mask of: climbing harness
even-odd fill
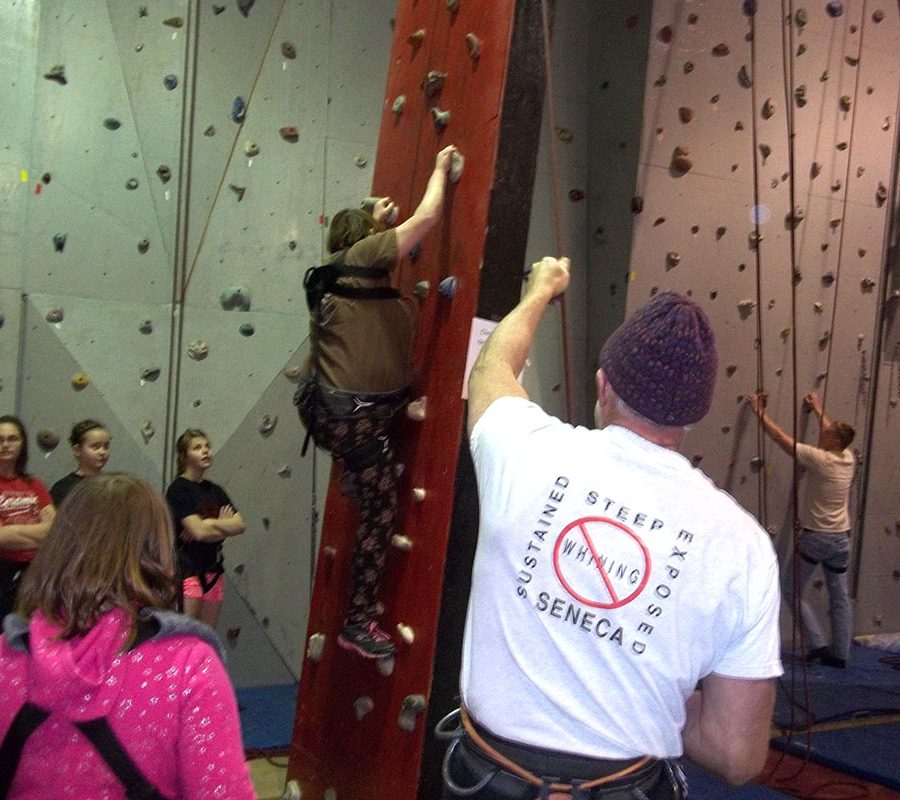
[[[513,776],[535,788],[534,800],[588,800],[592,798],[633,798],[637,800],[647,800],[648,795],[636,784],[614,785],[614,783],[630,776],[637,780],[655,781],[659,774],[654,768],[665,770],[671,782],[672,798],[686,797],[686,782],[680,768],[667,760],[659,761],[646,755],[616,771],[591,780],[566,782],[553,777],[536,775],[499,751],[485,740],[469,717],[463,706],[446,715],[435,727],[436,738],[451,741],[443,759],[442,774],[445,785],[454,797],[471,797],[478,794],[500,775]],[[459,786],[451,775],[451,763],[457,748],[464,739],[470,740],[493,765],[484,775],[471,786]]]

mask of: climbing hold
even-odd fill
[[[416,282],[411,293],[420,299],[425,299],[428,295],[430,291],[430,282],[426,280]]]
[[[693,112],[691,108],[682,106],[678,109],[678,113],[680,121],[684,124],[690,123],[693,118]]]
[[[829,286],[835,282],[836,278],[834,273],[829,271],[823,274],[821,279],[824,286]]]
[[[214,15],[219,15],[225,11],[225,5],[213,4],[212,7]]]
[[[806,91],[806,86],[801,84],[795,88],[794,93],[795,100],[798,107],[802,108],[807,104]]]
[[[421,487],[414,487],[412,490],[412,495],[414,502],[419,503],[424,501],[426,497],[426,490]]]
[[[727,44],[723,43],[719,43],[712,48],[712,55],[719,57],[723,57],[729,55],[730,49]]]
[[[281,52],[283,57],[287,59],[296,59],[296,47],[291,43],[286,41],[281,44]]]
[[[412,541],[406,536],[402,534],[393,534],[390,541],[392,546],[402,551],[410,551],[412,548]]]
[[[443,72],[432,70],[427,73],[421,82],[421,86],[427,98],[432,98],[441,90],[448,74]]]
[[[233,184],[229,184],[229,189],[234,192],[237,196],[237,202],[241,202],[243,198],[246,191],[246,187],[240,186]]]
[[[876,191],[875,197],[877,206],[881,207],[886,201],[887,197],[887,189],[883,183],[879,181]]]
[[[250,158],[254,157],[259,154],[260,150],[259,146],[255,141],[249,140],[245,142],[244,149],[245,155]]]
[[[891,126],[891,120],[889,116],[886,116],[883,123],[882,122],[881,129],[884,131],[888,131]]]
[[[805,44],[803,43],[802,43],[798,46],[796,54],[798,57],[804,54],[805,53],[807,49]]]
[[[764,143],[759,145],[759,149],[762,156],[763,162],[764,164],[766,160],[771,154],[771,147],[767,144]]]
[[[178,87],[178,78],[173,74],[169,74],[164,77],[163,82],[166,89],[171,91]]]
[[[735,373],[737,370],[737,366],[732,364],[733,365],[728,365],[726,369],[726,373],[728,377],[732,377]]]
[[[666,83],[666,75],[661,75],[654,81],[654,86],[659,87],[663,87]]]
[[[820,163],[814,161],[811,166],[810,171],[810,175],[811,179],[814,179],[821,173],[822,167]]]
[[[162,183],[167,183],[171,178],[171,171],[169,167],[165,165],[161,165],[157,168],[156,172]]]
[[[796,227],[805,217],[805,212],[803,208],[799,206],[795,206],[794,210],[786,215],[786,224],[791,227]]]
[[[457,12],[459,8],[459,0],[446,0],[446,5],[448,9],[453,13]]]
[[[818,345],[820,349],[824,350],[827,346],[831,338],[830,331],[825,331],[818,341]]]
[[[475,33],[470,32],[465,35],[465,40],[470,57],[473,61],[479,59],[483,49],[483,40],[478,37]]]
[[[463,172],[465,164],[465,158],[462,154],[455,150],[451,153],[451,160],[448,172],[448,179],[451,184],[454,184],[458,182]]]
[[[297,143],[299,139],[299,134],[298,129],[294,126],[286,126],[279,129],[279,134],[282,139],[290,143]]]
[[[313,661],[318,663],[321,659],[324,651],[325,641],[325,635],[321,633],[315,633],[310,635],[307,644],[306,657]]]
[[[425,29],[420,28],[414,32],[409,34],[406,38],[407,42],[415,47],[419,45],[424,41],[426,34]]]
[[[400,114],[405,106],[406,100],[406,96],[401,94],[396,97],[392,105],[392,112],[395,114]]]
[[[796,11],[795,16],[795,22],[799,28],[803,28],[808,22],[808,14],[805,8],[801,8]]]
[[[742,318],[746,319],[755,307],[757,303],[751,299],[745,299],[738,302],[738,308],[741,314]]]
[[[860,247],[859,249],[858,247],[858,256],[862,258],[866,255],[867,251],[865,248]]]
[[[67,233],[58,233],[53,235],[52,239],[54,251],[60,253],[64,251],[65,246],[67,239]]]
[[[67,79],[65,73],[65,66],[60,64],[58,65],[54,65],[48,72],[43,75],[44,79],[56,82],[60,85],[67,85]]]
[[[139,253],[144,254],[148,251],[150,246],[150,242],[148,238],[143,238],[138,242],[137,247]]]
[[[856,176],[861,178],[865,171],[865,167],[861,166],[859,166],[856,171]]]
[[[294,383],[298,383],[303,371],[301,366],[291,366],[283,369],[282,374],[290,381]]]
[[[443,297],[450,299],[454,298],[458,287],[458,279],[454,276],[449,276],[442,279],[439,284],[438,289],[439,294]]]
[[[830,189],[834,192],[839,191],[842,187],[842,182],[840,179],[836,179],[831,185]]]
[[[367,165],[367,158],[362,155],[358,155],[354,158],[354,162],[357,167],[362,168]]]
[[[249,311],[251,306],[251,299],[250,290],[244,286],[230,286],[220,294],[220,305],[225,310]],[[252,335],[253,330],[245,335]]]
[[[208,356],[209,348],[207,343],[201,340],[195,340],[189,344],[187,353],[190,358],[196,361],[200,361],[205,359]]]
[[[683,66],[683,70],[685,74],[689,74],[693,71],[694,67],[693,61],[686,61]]]
[[[175,28],[179,28],[183,27],[184,22],[182,17],[176,17],[178,16],[165,19],[162,24],[171,27]]]
[[[763,105],[762,110],[762,114],[763,118],[767,120],[774,116],[775,110],[775,105],[771,98],[767,98]]]
[[[693,163],[688,151],[679,146],[674,149],[672,157],[672,169],[679,175],[683,175],[689,171],[692,167]]]
[[[717,240],[719,240],[723,237],[727,230],[726,226],[719,226],[716,231],[715,235]]]
[[[211,137],[215,135],[216,129],[214,125],[209,125],[204,131],[204,136]]]
[[[138,329],[140,333],[144,335],[150,335],[153,331],[153,324],[151,320],[144,320]]]
[[[571,202],[576,202],[580,201],[584,199],[585,195],[584,191],[579,189],[572,189],[568,192],[568,196]]]
[[[450,111],[441,109],[437,107],[433,107],[431,111],[435,124],[436,128],[440,131],[447,127],[450,121]]]
[[[841,109],[846,112],[850,112],[852,101],[850,95],[845,94],[841,96],[839,101]]]
[[[677,266],[680,262],[681,257],[677,252],[671,251],[667,253],[666,260],[667,268],[671,269]]]
[[[786,341],[790,337],[791,331],[791,327],[784,327],[780,333],[782,340]]]
[[[255,334],[255,328],[253,324],[249,322],[243,322],[239,327],[239,333],[247,338]]]
[[[691,459],[691,463],[694,468],[697,468],[701,462],[704,457],[700,454],[695,454]]]
[[[244,121],[246,113],[246,104],[243,98],[237,95],[233,101],[230,116],[232,121],[239,124]]]
[[[399,622],[396,627],[399,636],[406,645],[413,645],[415,638],[415,634],[413,628],[410,626]]]
[[[750,232],[748,239],[748,242],[750,249],[757,249],[760,242],[764,240],[764,236],[759,232],[755,230]]]
[[[750,88],[752,85],[752,80],[749,73],[748,69],[746,65],[742,65],[737,74],[738,80],[740,85],[744,88]]]
[[[111,131],[114,131],[120,128],[122,123],[116,118],[109,117],[104,120],[103,124],[105,128]]]
[[[64,310],[60,307],[56,307],[47,312],[45,319],[48,323],[55,324],[62,323],[64,316]]]
[[[631,212],[637,214],[643,212],[643,198],[640,196],[633,196],[631,204]]]
[[[139,182],[137,178],[131,178],[126,181],[125,188],[128,190],[134,190],[139,187]]]
[[[415,729],[416,720],[417,716],[425,710],[426,704],[424,695],[420,694],[414,694],[406,696],[402,702],[397,724],[403,730],[411,732]]]
[[[37,434],[36,439],[39,449],[43,452],[48,453],[53,451],[58,445],[60,441],[60,437],[58,433],[50,429],[40,429]]]
[[[764,466],[764,462],[762,458],[758,456],[751,458],[750,464],[751,468],[754,472],[759,472],[762,468]]]
[[[278,421],[278,417],[275,415],[269,415],[264,415],[257,428],[260,434],[265,437],[269,436],[274,430]]]
[[[73,389],[80,391],[87,387],[90,383],[90,379],[85,373],[77,373],[72,376],[70,383]]]
[[[882,22],[885,16],[883,9],[877,9],[872,13],[872,18],[874,22],[878,23]]]
[[[832,229],[835,229],[839,227],[843,219],[839,218],[834,218],[830,220],[829,224]]]
[[[713,290],[709,292],[709,296],[711,300],[715,300],[717,296],[718,292],[715,290]]]
[[[827,3],[826,8],[827,13],[833,18],[840,17],[844,11],[843,3],[838,0],[830,0],[832,1]]]
[[[876,285],[876,281],[868,277],[866,277],[861,280],[861,287],[863,291],[871,291]]]
[[[720,97],[717,93],[710,98],[710,103],[714,105],[716,105],[719,101]]]
[[[248,17],[249,13],[255,2],[255,0],[237,0],[237,5],[238,9],[242,16],[246,18]]]
[[[407,405],[406,412],[408,418],[414,421],[421,422],[426,418],[427,408],[427,397],[423,396],[411,402]]]
[[[737,131],[743,131],[744,129],[743,123],[739,120],[735,122],[734,130]]]
[[[357,720],[361,720],[374,709],[374,702],[370,696],[366,695],[362,695],[354,701],[354,710]]]
[[[664,43],[668,43],[672,41],[673,31],[671,25],[667,25],[662,28],[658,31],[657,37],[660,41]]]
[[[836,149],[840,151],[845,151],[848,147],[848,143],[845,141],[841,142],[840,142],[836,145]]]

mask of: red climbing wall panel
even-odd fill
[[[328,492],[307,636],[322,634],[325,644],[318,662],[307,655],[303,665],[287,779],[298,781],[304,800],[320,800],[332,788],[337,800],[414,799],[419,779],[425,712],[413,717],[411,731],[397,725],[405,697],[430,694],[435,638],[464,409],[461,393],[471,319],[475,314],[496,158],[501,106],[515,6],[514,0],[460,3],[455,13],[445,0],[402,0],[398,5],[372,193],[391,196],[401,204],[401,216],[409,215],[421,197],[439,149],[454,143],[465,156],[465,170],[459,183],[449,187],[443,219],[426,238],[417,259],[401,265],[401,287],[408,293],[416,281],[429,280],[432,290],[421,302],[414,397],[427,396],[427,416],[421,423],[401,418],[398,450],[405,469],[400,481],[402,532],[413,542],[408,552],[391,546],[380,596],[386,610],[381,625],[394,634],[398,649],[392,674],[382,675],[374,661],[363,660],[339,648],[335,642],[348,602],[352,540],[356,524],[354,508],[340,493],[336,467]],[[427,99],[420,84],[430,69],[448,74],[442,91]],[[451,275],[459,278],[455,298],[438,295],[439,280]],[[433,106],[451,112],[449,124],[440,130],[430,113]],[[395,633],[398,622],[413,628],[414,643],[405,645]],[[473,32],[484,44],[479,58],[473,58],[465,36]],[[371,710],[359,719],[356,708],[361,697],[371,699]],[[403,110],[395,114],[391,108],[399,94],[407,98]],[[424,30],[422,41],[411,44],[408,35]],[[413,488],[425,489],[424,501],[414,499]]]

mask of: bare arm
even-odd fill
[[[685,753],[695,763],[718,774],[730,784],[735,786],[745,783],[761,772],[767,756],[775,694],[775,679],[756,680],[727,677],[712,673],[702,680],[702,690],[694,693],[686,704],[687,716],[683,737]]]
[[[825,414],[820,398],[816,392],[813,391],[806,395],[804,399],[806,404],[818,417],[821,428],[827,428],[831,426],[832,422]]]
[[[216,529],[227,537],[239,535],[245,532],[245,524],[240,514],[230,505],[225,505],[220,510],[219,519],[208,520]]]
[[[181,519],[182,533],[182,538],[191,541],[210,543],[220,542],[226,538],[226,534],[219,530],[215,524],[218,520],[214,519],[204,519],[195,513]]]
[[[55,516],[55,506],[49,504],[40,510],[40,523],[0,525],[0,550],[17,552],[34,549],[40,545],[45,537]]]
[[[470,435],[476,423],[494,400],[503,396],[529,397],[516,378],[523,368],[537,328],[547,306],[553,298],[565,291],[568,284],[570,262],[568,258],[545,257],[542,261],[534,265],[524,295],[519,303],[497,326],[483,347],[472,369],[468,384],[468,430]]]
[[[396,227],[398,258],[403,258],[414,248],[435,225],[442,213],[448,172],[455,147],[451,145],[439,151],[436,157],[434,169],[427,184],[423,197],[413,215]]]
[[[749,404],[753,410],[758,416],[766,432],[780,448],[789,454],[793,454],[794,444],[794,438],[788,434],[766,414],[764,398],[760,395],[751,395],[748,399]]]

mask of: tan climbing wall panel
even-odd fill
[[[18,291],[6,289],[0,289],[0,344],[0,400],[4,409],[14,409],[18,376],[18,354],[19,334],[21,315],[21,299]]]

